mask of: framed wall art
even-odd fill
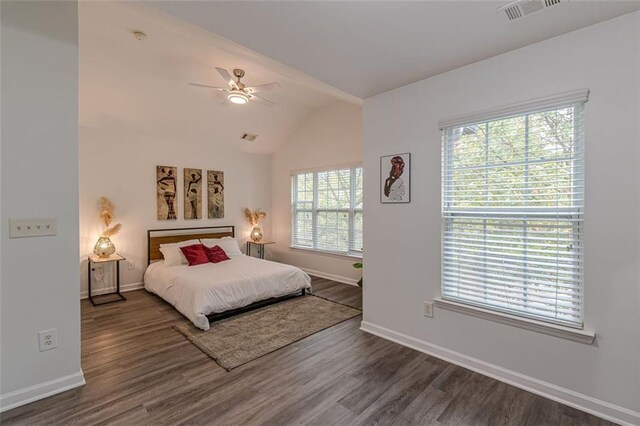
[[[207,175],[208,209],[208,218],[211,219],[224,218],[224,171],[216,171],[208,170]]]
[[[177,218],[175,207],[177,191],[177,167],[169,166],[157,166],[156,171],[156,188],[157,220],[176,220]]]
[[[202,219],[202,169],[184,168],[184,219]]]
[[[380,186],[380,194],[381,203],[387,204],[406,203],[410,203],[411,199],[411,153],[403,153],[381,156]]]

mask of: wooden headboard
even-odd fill
[[[235,237],[235,226],[216,226],[212,227],[180,228],[147,230],[147,246],[148,264],[154,261],[163,259],[163,255],[160,251],[160,245],[163,244],[175,243],[192,239],[221,238],[226,236]]]

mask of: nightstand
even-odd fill
[[[276,243],[272,241],[261,241],[257,242],[249,240],[247,243],[246,250],[246,254],[251,257],[251,247],[253,246],[257,246],[258,252],[258,258],[263,259],[264,259],[265,255],[265,245],[274,244]]]
[[[116,253],[107,258],[102,258],[94,254],[88,257],[88,297],[92,304],[96,306],[114,302],[123,301],[127,299],[120,293],[120,262],[126,258]],[[92,293],[92,273],[95,269],[95,265],[103,265],[109,263],[115,263],[116,283],[116,292],[109,293],[93,296]],[[103,300],[93,300],[97,298]]]

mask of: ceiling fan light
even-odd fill
[[[249,100],[249,96],[243,92],[238,90],[233,90],[229,92],[228,96],[228,100],[233,103],[236,104],[246,104]]]

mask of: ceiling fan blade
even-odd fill
[[[244,89],[250,93],[255,93],[267,91],[272,90],[278,88],[280,88],[280,84],[276,82],[272,82],[272,83],[263,84],[251,87],[247,87]]]
[[[219,87],[202,84],[194,83],[187,83],[190,85],[200,87],[208,88],[220,91],[228,91],[228,89]]]
[[[254,94],[251,94],[250,96],[250,100],[255,101],[263,105],[271,107],[275,106],[275,103],[267,99],[261,97]]]
[[[237,83],[235,82],[233,77],[229,74],[227,70],[221,68],[215,67],[218,72],[227,83],[232,89],[238,89]]]

